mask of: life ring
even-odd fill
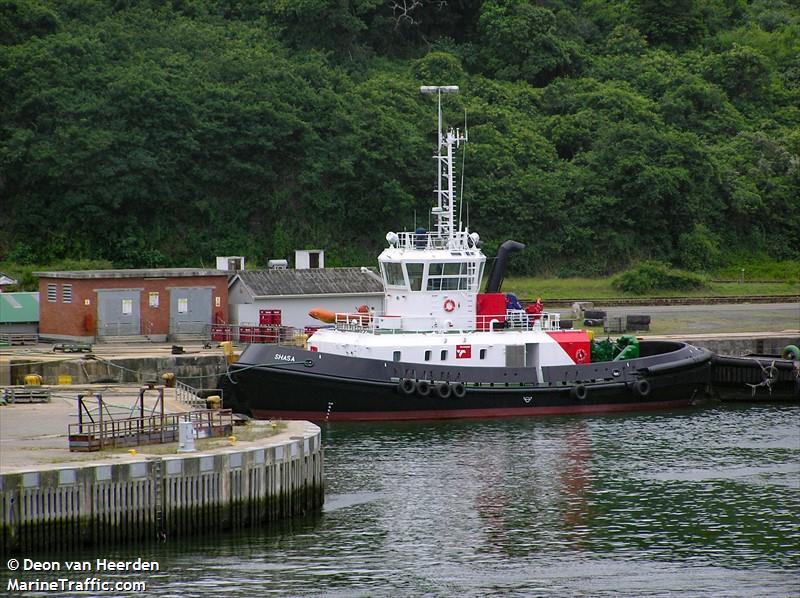
[[[416,390],[416,384],[414,380],[409,378],[405,378],[400,381],[398,387],[402,394],[408,395],[412,395]]]
[[[466,386],[461,382],[456,382],[451,386],[452,393],[455,398],[463,398],[466,394]]]
[[[426,380],[419,380],[416,384],[416,391],[420,396],[425,397],[429,396],[431,391],[431,383]]]
[[[435,385],[435,389],[438,396],[443,399],[446,399],[450,397],[452,393],[452,390],[448,382],[440,382]]]
[[[444,302],[443,307],[445,311],[449,313],[454,311],[456,308],[456,304],[454,300],[450,299],[446,299]]]
[[[586,351],[582,348],[580,348],[575,352],[576,363],[583,363],[586,359],[587,355]]]
[[[588,395],[588,390],[586,386],[582,384],[578,384],[571,389],[570,393],[573,398],[580,400],[585,400]]]
[[[646,379],[639,379],[634,383],[633,388],[634,394],[641,398],[644,398],[650,395],[651,387],[650,382]]]

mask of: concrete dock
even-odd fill
[[[319,427],[307,422],[255,422],[234,429],[234,437],[198,439],[195,453],[177,453],[177,443],[139,446],[135,450],[117,449],[89,453],[68,451],[67,426],[75,420],[77,387],[59,387],[49,403],[0,406],[0,547],[3,555],[127,541],[161,541],[204,531],[227,530],[256,525],[320,509],[324,499],[323,457]],[[138,398],[135,387],[104,387],[103,399],[123,414]],[[188,407],[165,395],[166,408],[176,413]]]

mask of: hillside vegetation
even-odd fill
[[[211,264],[214,255],[245,255],[263,264],[269,258],[292,258],[294,248],[324,247],[328,266],[373,264],[386,232],[428,223],[433,196],[436,118],[433,98],[417,93],[421,84],[457,84],[462,93],[447,97],[445,120],[455,126],[469,122],[464,194],[470,225],[482,235],[488,255],[507,237],[528,245],[512,262],[516,275],[605,275],[651,259],[692,271],[723,269],[741,256],[758,255],[774,261],[800,259],[800,7],[790,0],[448,0],[1,0],[0,19],[0,260],[22,264],[68,259],[108,260],[117,267]]]

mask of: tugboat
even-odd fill
[[[303,346],[251,344],[222,379],[227,407],[257,418],[305,419],[315,421],[440,419],[592,413],[685,407],[706,393],[710,379],[711,352],[681,342],[641,341],[625,336],[620,343],[594,343],[586,331],[561,329],[559,314],[542,311],[539,304],[525,310],[513,296],[499,292],[511,252],[525,248],[514,240],[503,243],[490,270],[484,293],[479,290],[486,262],[478,233],[470,231],[456,214],[454,154],[467,139],[466,131],[442,127],[442,94],[458,93],[457,86],[424,86],[420,92],[438,95],[438,134],[436,204],[432,209],[435,230],[416,229],[412,232],[388,232],[387,245],[378,258],[384,289],[384,310],[380,313],[361,310],[351,313],[323,314],[333,326],[316,330]]]

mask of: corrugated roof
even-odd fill
[[[0,293],[0,323],[26,323],[39,321],[39,292],[14,292],[12,293]]]
[[[241,271],[237,273],[237,277],[250,291],[255,297],[333,294],[348,294],[383,293],[383,285],[374,273],[365,273],[359,268],[322,268],[318,269],[300,269]]]
[[[0,285],[13,285],[17,284],[18,281],[12,277],[3,273],[4,272],[0,272]]]

